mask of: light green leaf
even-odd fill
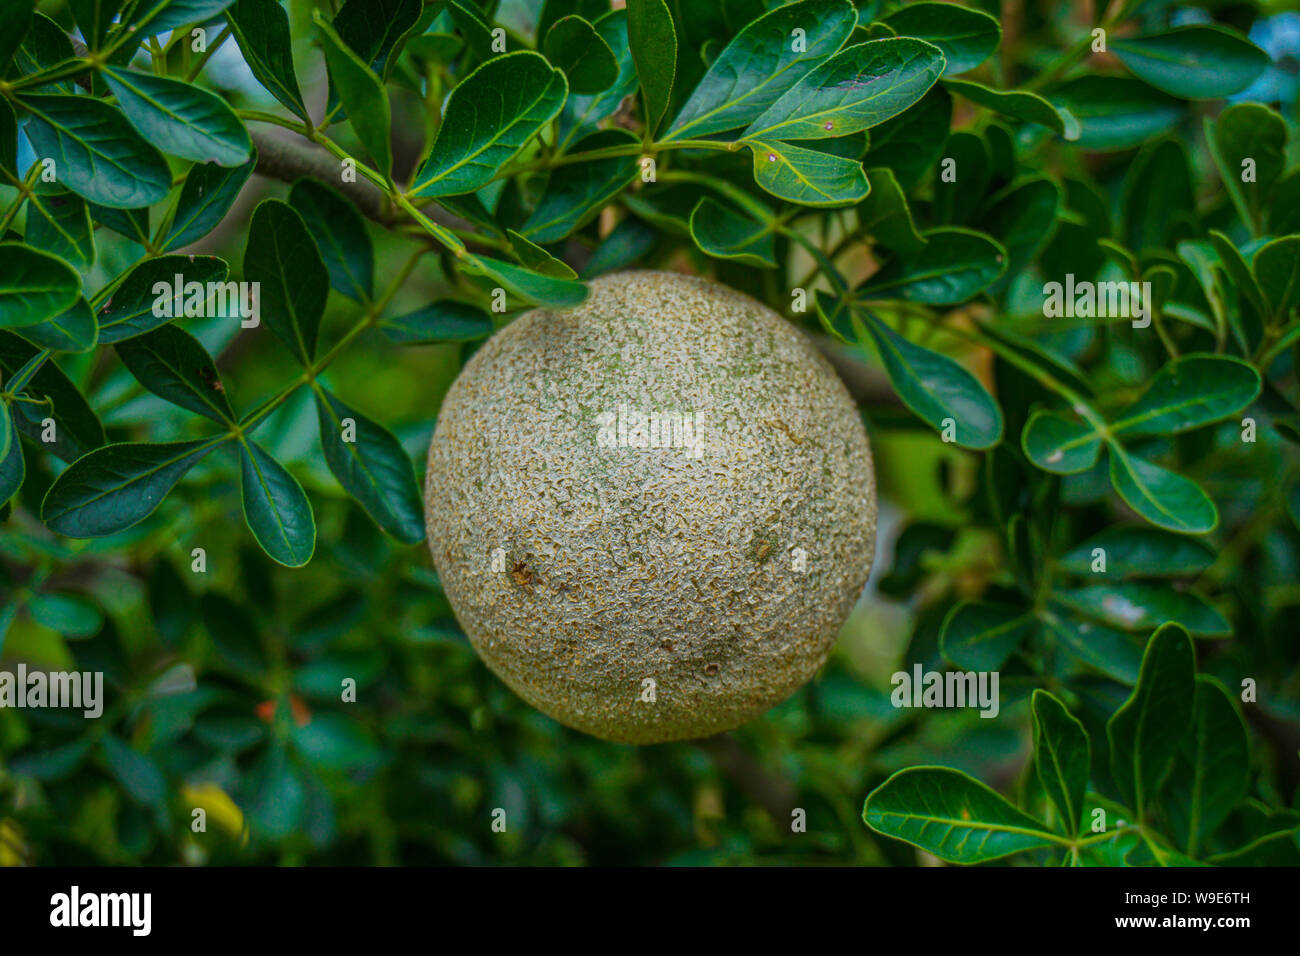
[[[776,8],[747,24],[724,48],[686,101],[664,140],[697,138],[750,124],[814,67],[839,49],[856,25],[857,14],[848,0],[803,0]],[[801,50],[791,40],[795,29],[805,30]]]
[[[948,862],[970,864],[995,860],[1015,853],[1048,847],[1059,841],[1042,823],[1020,810],[995,791],[958,770],[942,767],[913,767],[896,772],[866,798],[863,819],[875,831],[913,844]]]
[[[782,142],[754,141],[746,141],[753,154],[754,179],[759,186],[780,199],[808,206],[830,206],[850,204],[862,200],[871,190],[859,161]]]
[[[481,188],[561,110],[568,92],[564,75],[538,54],[527,51],[499,55],[473,71],[452,91],[432,150],[408,193],[430,197],[468,193]]]
[[[746,141],[801,140],[839,137],[870,128],[896,116],[921,99],[935,83],[943,69],[944,59],[937,47],[923,41],[906,38],[886,38],[849,47],[814,68],[751,123],[742,136]]]
[[[534,304],[562,308],[574,306],[585,300],[588,291],[586,286],[579,282],[544,275],[521,266],[481,255],[467,255],[462,261],[462,267],[467,273],[485,276],[526,301]]]

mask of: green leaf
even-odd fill
[[[314,180],[298,180],[290,190],[289,203],[300,214],[307,229],[313,238],[329,273],[331,287],[358,302],[369,302],[373,296],[374,250],[364,221],[354,205],[333,189]]]
[[[941,431],[951,424],[956,443],[969,448],[982,449],[994,446],[1001,440],[1003,427],[1002,414],[996,402],[969,371],[949,357],[913,344],[875,318],[868,316],[864,324],[876,345],[888,377],[903,403],[923,420]]]
[[[1075,474],[1089,470],[1096,464],[1101,448],[1101,437],[1088,422],[1063,412],[1038,410],[1031,415],[1022,433],[1021,446],[1025,454],[1034,465],[1053,474]]]
[[[1110,477],[1115,490],[1128,505],[1143,518],[1158,526],[1183,533],[1202,534],[1213,530],[1218,522],[1218,512],[1213,502],[1196,483],[1185,477],[1144,459],[1133,456],[1113,442],[1110,446]]]
[[[532,213],[519,231],[524,236],[536,243],[551,243],[566,237],[595,217],[606,204],[636,178],[638,166],[635,155],[572,163],[560,166],[551,172],[544,191]],[[636,137],[626,130],[611,129],[591,134],[574,147],[574,155],[609,147],[637,143]]]
[[[1227,689],[1214,677],[1198,674],[1195,679],[1195,714],[1192,729],[1177,752],[1168,781],[1164,806],[1170,821],[1173,836],[1189,856],[1196,857],[1247,791],[1250,773],[1250,749],[1246,726]]]
[[[334,18],[332,25],[338,36],[383,80],[388,78],[404,44],[419,24],[422,14],[422,0],[347,0]]]
[[[16,435],[8,405],[0,402],[0,463],[6,462],[11,449],[19,440]],[[0,491],[4,490],[4,479],[0,476]],[[0,499],[0,503],[7,502],[10,495],[4,495],[3,499]]]
[[[94,263],[96,254],[93,229],[87,204],[82,198],[66,190],[56,188],[48,192],[36,190],[28,198],[27,226],[25,240],[29,245],[63,259],[79,270],[88,271]]]
[[[580,282],[548,276],[511,263],[480,255],[467,255],[462,261],[462,268],[468,273],[483,276],[530,303],[559,308],[567,308],[580,304],[587,296],[587,287]]]
[[[190,311],[196,314],[237,316],[239,312],[238,296],[233,284],[225,283],[229,268],[224,260],[208,256],[168,255],[142,261],[128,274],[99,313],[100,344],[113,344],[159,327],[186,313],[187,304],[195,306]],[[177,276],[180,276],[181,298],[178,312],[175,292]],[[190,298],[195,289],[194,282],[202,286],[201,297]]]
[[[78,639],[90,637],[97,633],[103,625],[104,617],[92,601],[79,595],[54,593],[38,593],[31,598],[28,606],[32,619],[70,639]]]
[[[537,53],[522,51],[498,56],[477,68],[452,90],[432,151],[418,173],[408,194],[432,197],[472,192],[487,184],[505,164],[554,118],[564,104],[568,88],[563,74]]]
[[[1000,91],[972,81],[945,79],[944,86],[949,90],[978,105],[1018,120],[1040,124],[1069,139],[1075,139],[1078,134],[1078,129],[1069,129],[1063,116],[1049,101],[1035,93],[1026,91]]]
[[[610,46],[596,31],[591,23],[579,16],[570,15],[557,20],[549,29],[544,38],[542,50],[548,60],[565,73],[571,91],[578,94],[596,94],[608,88],[618,79],[619,65]]]
[[[284,839],[297,831],[305,810],[306,794],[301,776],[287,756],[284,745],[277,741],[269,746],[265,757],[255,771],[256,791],[248,810],[249,821],[255,829],[272,840]]]
[[[153,143],[162,144],[168,153],[197,162],[214,162],[222,166],[238,166],[247,162],[251,154],[252,144],[248,132],[230,107],[214,94],[183,81],[106,65],[101,72],[105,82],[117,98],[119,107],[136,130]]]
[[[1270,64],[1269,55],[1239,34],[1217,26],[1197,24],[1132,38],[1116,37],[1111,44],[1116,56],[1138,77],[1163,91],[1184,99],[1209,99],[1226,97],[1246,89]]]
[[[959,770],[942,767],[913,767],[896,772],[868,796],[862,817],[868,826],[882,834],[907,841],[948,862],[967,864],[986,862],[1016,853],[1050,846],[1059,840],[1039,821],[1018,809],[995,791]]]
[[[1063,820],[1068,836],[1076,835],[1080,829],[1085,793],[1091,765],[1091,742],[1083,724],[1069,712],[1060,700],[1047,691],[1036,689],[1031,698],[1034,732],[1034,762],[1039,781]]]
[[[1300,235],[1292,235],[1273,240],[1265,245],[1256,252],[1252,262],[1252,270],[1259,287],[1276,317],[1283,317],[1300,303]]]
[[[151,514],[187,471],[227,437],[223,435],[212,438],[163,444],[123,443],[103,446],[78,459],[57,477],[45,496],[42,506],[42,519],[49,528],[57,533],[76,538],[104,537],[130,528]]]
[[[1145,818],[1172,766],[1174,757],[1195,720],[1195,657],[1191,641],[1185,630],[1175,624],[1165,624],[1155,632],[1148,643],[1137,685],[1126,702],[1108,721],[1107,734],[1110,744],[1110,772],[1125,799],[1134,806],[1140,819]]]
[[[142,37],[151,36],[194,23],[206,22],[220,13],[231,4],[232,0],[140,0],[125,22],[136,29],[132,32]]]
[[[160,252],[190,244],[211,232],[228,213],[254,168],[256,161],[256,156],[241,166],[227,167],[212,163],[195,165],[190,168],[180,192],[168,231],[159,248]]]
[[[931,42],[940,49],[946,60],[945,75],[951,76],[971,70],[982,63],[996,50],[1001,38],[1001,26],[997,19],[984,12],[949,3],[920,2],[907,5],[884,17],[882,21],[891,27],[899,36],[919,38]]]
[[[1055,593],[1060,601],[1112,626],[1129,631],[1146,631],[1165,622],[1176,622],[1193,634],[1214,637],[1231,636],[1231,626],[1223,616],[1202,598],[1194,593],[1176,590],[1167,584],[1145,581],[1124,581],[1116,583],[1095,584],[1075,589],[1058,588]]]
[[[924,233],[926,244],[917,251],[896,255],[854,291],[859,300],[899,299],[936,305],[954,305],[967,301],[992,284],[1006,270],[1006,251],[997,243],[984,234],[956,227],[943,227]]]
[[[928,241],[918,232],[904,193],[892,170],[884,167],[868,169],[867,176],[872,188],[857,209],[859,231],[887,248],[903,253],[916,253]]]
[[[754,178],[759,186],[778,198],[808,206],[824,206],[843,205],[859,201],[867,195],[870,188],[859,161],[782,142],[755,141],[746,141],[753,154]]]
[[[942,85],[935,85],[914,105],[872,129],[870,147],[864,161],[867,167],[886,167],[892,171],[904,191],[909,191],[921,182],[941,157],[952,120],[952,97]]]
[[[994,671],[1000,669],[1036,624],[1033,615],[1022,608],[988,602],[964,601],[954,607],[945,618],[940,636],[940,647],[944,657],[958,667],[973,671]]]
[[[260,297],[259,314],[270,328],[295,354],[305,366],[314,360],[320,322],[328,295],[329,275],[318,250],[299,213],[288,204],[276,199],[266,199],[257,206],[252,216],[244,257],[245,279],[259,283]]]
[[[696,138],[749,125],[812,69],[840,48],[855,26],[858,14],[846,0],[801,0],[770,11],[745,26],[719,54],[682,107],[664,140]],[[804,29],[803,48],[796,50],[792,40],[794,29]]]
[[[1067,82],[1049,96],[1055,106],[1066,110],[1081,124],[1076,144],[1083,149],[1106,151],[1132,148],[1163,132],[1169,131],[1182,112],[1182,103],[1139,81],[1123,77],[1103,75],[1087,75]]]
[[[1043,615],[1043,620],[1062,649],[1114,680],[1129,686],[1137,683],[1145,642],[1131,634],[1087,620],[1078,619],[1063,605],[1051,602]]]
[[[1286,124],[1280,115],[1263,104],[1247,102],[1234,105],[1223,111],[1212,123],[1207,117],[1205,124],[1205,134],[1223,182],[1243,222],[1258,235],[1260,223],[1269,203],[1269,195],[1273,185],[1285,169]]]
[[[313,10],[313,19],[323,38],[323,48],[331,79],[357,137],[375,162],[380,173],[388,177],[392,171],[392,156],[389,100],[383,83],[344,41],[324,19],[319,10]]]
[[[25,479],[26,467],[17,426],[12,409],[0,403],[0,416],[6,421],[0,427],[9,437],[6,454],[0,458],[0,504],[8,502],[20,489]],[[0,613],[0,650],[3,650],[4,636],[3,615]]]
[[[132,748],[112,734],[105,734],[102,739],[103,752],[109,771],[131,798],[138,803],[148,806],[161,806],[165,800],[167,791],[166,780],[156,763],[149,757]]]
[[[489,336],[493,330],[492,322],[486,312],[476,306],[450,300],[439,300],[412,312],[382,320],[379,325],[380,331],[392,341],[404,344],[423,344],[443,342],[472,341]]]
[[[1270,308],[1251,267],[1235,244],[1224,234],[1216,230],[1210,230],[1211,243],[1224,269],[1239,293],[1256,312],[1261,319],[1270,315]]]
[[[290,567],[300,567],[309,562],[314,552],[316,537],[315,521],[310,504],[300,484],[279,462],[253,441],[241,438],[240,447],[241,473],[241,490],[246,521],[262,549],[277,562]]]
[[[147,246],[150,241],[151,233],[149,224],[150,212],[149,207],[127,210],[110,208],[90,203],[88,207],[91,216],[94,221],[116,232],[120,235],[142,246]]]
[[[1196,232],[1196,204],[1188,158],[1182,145],[1175,140],[1167,138],[1145,146],[1135,160],[1126,179],[1124,194],[1124,239],[1127,247],[1137,253],[1174,247],[1178,241]]]
[[[553,256],[543,248],[512,229],[507,229],[506,234],[511,250],[519,261],[525,268],[546,276],[572,280],[577,278],[576,272],[563,261]]]
[[[238,0],[226,10],[227,22],[249,68],[259,83],[283,105],[305,121],[310,122],[310,117],[302,98],[294,68],[288,15],[278,0]]]
[[[5,73],[15,52],[22,42],[31,24],[36,3],[29,0],[6,4],[0,11],[0,76]]]
[[[344,489],[355,498],[382,529],[399,540],[411,544],[424,540],[425,532],[422,500],[411,461],[396,438],[383,427],[353,410],[323,388],[317,387],[315,394],[322,446],[327,464]]]
[[[640,83],[644,105],[645,129],[650,136],[654,134],[668,109],[677,71],[678,53],[678,42],[672,17],[663,0],[628,0],[626,7],[630,49]]]
[[[86,352],[98,343],[98,323],[85,298],[78,298],[69,309],[45,322],[24,328],[21,334],[28,340],[52,351],[73,352]]]
[[[80,297],[81,283],[79,275],[64,260],[19,243],[0,243],[0,259],[5,264],[0,273],[0,328],[19,328],[34,325],[57,317],[73,306]]]
[[[149,391],[171,403],[195,412],[219,423],[234,424],[235,416],[212,358],[198,340],[177,326],[168,325],[118,344],[115,349],[131,374]]]
[[[156,149],[133,129],[116,109],[101,101],[85,96],[55,95],[22,95],[18,101],[33,113],[25,129],[36,155],[54,160],[57,177],[63,185],[90,201],[107,207],[131,209],[151,205],[162,200],[171,188],[171,174],[166,162]]]
[[[917,103],[934,84],[943,70],[944,58],[936,47],[923,41],[906,38],[886,38],[848,47],[809,72],[748,126],[742,135],[745,141],[803,140],[845,136],[878,125]]]
[[[729,208],[708,197],[703,197],[693,210],[690,221],[691,236],[701,250],[712,257],[735,260],[741,264],[763,268],[776,268],[775,253],[775,236],[771,222],[764,223]]]
[[[1094,551],[1102,549],[1105,566],[1104,575],[1108,577],[1171,577],[1199,575],[1214,563],[1215,552],[1200,540],[1145,526],[1112,526],[1089,538],[1060,557],[1058,564],[1063,570],[1080,575],[1093,574]]]
[[[382,752],[370,736],[351,719],[337,714],[321,713],[302,726],[294,725],[291,737],[295,746],[309,761],[318,766],[347,770],[372,765],[382,759]]]
[[[559,148],[567,151],[573,142],[595,131],[599,122],[614,113],[626,97],[632,95],[638,87],[638,79],[629,46],[626,9],[608,11],[593,23],[595,31],[609,46],[619,67],[617,78],[611,86],[594,95],[570,94],[566,101],[559,119]]]
[[[1043,177],[1020,181],[991,199],[981,218],[980,225],[1001,242],[1006,251],[1006,271],[1009,276],[1018,275],[1029,265],[1050,236],[1062,200],[1060,187],[1050,179]]]
[[[1208,354],[1191,354],[1169,361],[1153,378],[1141,397],[1117,416],[1111,428],[1114,435],[1176,434],[1231,416],[1253,402],[1260,394],[1261,380],[1258,372],[1247,363],[1234,357]]]
[[[103,428],[97,416],[79,390],[53,360],[43,363],[24,389],[25,396],[36,399],[39,404],[15,403],[12,407],[17,428],[44,449],[69,462],[104,443],[105,438]],[[6,382],[39,354],[36,347],[16,335],[0,330],[0,369]],[[54,442],[49,441],[41,421],[47,417],[53,418],[56,424]]]

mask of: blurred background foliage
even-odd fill
[[[893,771],[923,763],[957,767],[1009,794],[1031,790],[1028,694],[1039,685],[1068,691],[1095,739],[1132,684],[1037,641],[1003,665],[1001,719],[984,721],[975,710],[910,711],[890,705],[890,676],[915,664],[943,669],[938,635],[959,600],[1015,598],[1018,580],[1063,551],[1126,514],[1096,469],[1061,479],[1032,469],[1016,451],[978,455],[945,442],[898,403],[865,346],[839,346],[837,362],[863,402],[880,478],[881,534],[874,576],[819,679],[727,740],[636,748],[604,743],[563,728],[520,702],[477,659],[454,619],[423,545],[405,546],[384,535],[333,479],[319,454],[315,405],[303,389],[270,416],[257,437],[306,487],[319,525],[317,552],[307,567],[289,570],[266,557],[244,527],[234,459],[216,455],[202,462],[147,520],[115,536],[82,541],[50,534],[37,518],[56,463],[30,453],[27,479],[0,529],[2,664],[105,672],[109,699],[101,720],[50,710],[0,710],[0,863],[305,864],[604,864],[815,863],[914,864],[933,860],[862,825],[863,797]],[[1245,446],[1233,421],[1186,436],[1151,439],[1155,452],[1176,450],[1222,509],[1213,559],[1197,583],[1234,623],[1234,639],[1202,648],[1201,668],[1235,688],[1248,676],[1262,685],[1252,724],[1252,813],[1295,811],[1300,713],[1295,615],[1300,612],[1300,537],[1285,517],[1284,481],[1295,468],[1295,449],[1270,429]],[[393,430],[420,469],[440,401],[473,345],[399,345],[370,329],[330,367],[323,380],[341,399]],[[783,275],[703,254],[682,229],[699,194],[688,192],[598,218],[559,247],[579,271],[618,221],[637,264],[710,274],[789,312],[788,288],[816,264],[799,247],[778,240]],[[1282,2],[1183,5],[1146,2],[1134,17],[1155,26],[1215,19],[1250,35],[1274,63],[1243,97],[1273,103],[1290,129],[1287,167],[1296,166],[1300,18]],[[950,122],[1012,163],[985,185],[986,197],[1030,166],[1091,181],[1107,214],[1121,215],[1136,149],[1073,156],[1033,124],[1010,124],[960,103]],[[121,364],[91,352],[61,356],[58,365],[86,392],[112,440],[172,441],[201,434],[193,417],[144,390]],[[1001,19],[1003,46],[981,77],[1005,88],[1048,66],[1099,18],[1090,4],[1008,3],[971,3]],[[228,394],[244,399],[273,393],[299,371],[278,343],[219,318],[182,323],[217,359]],[[426,147],[429,61],[461,48],[456,29],[441,21],[404,51],[390,81],[396,170],[401,181]],[[1047,349],[1084,361],[1099,393],[1134,394],[1154,369],[1139,348],[1107,328],[1043,334]],[[763,3],[672,0],[683,70],[697,75]],[[1042,394],[1030,380],[954,335],[922,331],[923,344],[961,358],[999,396],[1013,441]],[[219,229],[182,251],[241,261],[249,216],[263,197],[288,197],[288,185],[253,176]],[[291,0],[293,55],[305,99],[318,116],[329,90],[309,2]],[[230,42],[210,58],[199,80],[244,109],[276,109]],[[1040,287],[1061,247],[1028,243],[1039,267],[1012,275],[996,294],[1006,315],[1040,319]],[[462,283],[432,254],[399,287],[389,311],[415,310]],[[99,288],[139,259],[140,247],[104,228],[86,285]],[[421,240],[372,226],[378,289],[395,277]],[[522,43],[533,45],[540,2],[508,0],[480,5]],[[1212,181],[1213,160],[1198,141],[1199,103],[1181,120],[1197,184]],[[356,304],[332,295],[321,329],[327,341],[357,317]],[[1221,190],[1201,197],[1206,219],[1190,229],[1235,228]],[[903,188],[939,222],[928,164]],[[748,158],[718,157],[715,173],[749,183]],[[788,802],[807,811],[806,834],[766,809]],[[865,253],[836,260],[852,282],[872,271]],[[58,1],[38,8],[71,33],[74,13]],[[901,5],[861,4],[863,27]],[[342,678],[356,678],[357,703],[340,702]],[[207,832],[191,832],[192,808],[207,810]],[[1033,527],[1033,551],[1015,553],[1025,525]],[[905,169],[906,147],[877,163]],[[493,809],[506,810],[506,832],[492,831]],[[349,129],[337,128],[339,142],[361,155]],[[1244,834],[1256,825],[1244,816],[1229,825]],[[203,549],[207,569],[194,572],[195,549]],[[522,181],[525,206],[540,184]],[[189,62],[182,43],[164,55]]]

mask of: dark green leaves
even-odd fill
[[[1257,283],[1274,315],[1281,318],[1300,303],[1300,234],[1281,238],[1268,243],[1257,251],[1251,266]]]
[[[1287,138],[1287,127],[1281,116],[1263,104],[1247,102],[1233,105],[1221,113],[1213,122],[1206,120],[1206,136],[1226,189],[1244,223],[1258,235],[1270,190],[1285,168],[1284,150]]]
[[[617,156],[560,166],[551,173],[541,198],[519,232],[535,243],[544,244],[554,242],[567,236],[598,214],[603,206],[635,179],[637,172],[636,156]],[[637,142],[633,135],[624,130],[612,129],[595,133],[583,139],[574,149],[575,155],[608,147],[627,146]]]
[[[249,527],[265,552],[278,562],[290,567],[300,567],[310,560],[315,548],[316,528],[311,506],[300,484],[285,468],[255,442],[243,438],[240,443],[241,487],[245,517]]]
[[[998,793],[960,771],[941,767],[914,767],[896,772],[867,797],[862,818],[872,829],[913,844],[948,862],[967,864],[986,862],[1019,852],[1047,847],[1059,840],[1038,821],[1015,807]]]
[[[1035,624],[1033,616],[1020,608],[986,602],[962,602],[953,609],[945,619],[940,638],[940,645],[945,657],[959,668],[975,671],[991,671],[1000,669],[1033,628]]]
[[[440,342],[468,341],[486,337],[492,333],[492,323],[487,314],[476,306],[449,300],[434,302],[416,311],[382,320],[378,328],[391,340],[405,344],[420,344]]]
[[[392,157],[389,100],[383,83],[346,43],[340,39],[331,26],[325,22],[319,11],[314,11],[313,16],[323,38],[323,47],[331,78],[346,111],[349,121],[361,142],[376,162],[379,172],[387,177],[392,171]]]
[[[1087,75],[1070,81],[1051,94],[1050,98],[1057,107],[1064,107],[1081,124],[1077,143],[1080,147],[1093,150],[1118,150],[1136,146],[1160,133],[1168,131],[1181,112],[1181,103],[1139,81],[1117,76]]]
[[[1195,686],[1195,715],[1193,725],[1176,754],[1167,785],[1168,797],[1167,804],[1173,830],[1180,846],[1194,857],[1247,791],[1250,767],[1249,742],[1245,725],[1228,691],[1218,680],[1207,675],[1197,675]]]
[[[1169,624],[1157,630],[1148,644],[1137,685],[1129,699],[1109,720],[1106,729],[1111,748],[1110,769],[1117,785],[1141,817],[1145,816],[1172,766],[1174,757],[1193,722],[1195,713],[1195,658],[1190,638],[1180,626]]]
[[[1110,477],[1115,490],[1128,505],[1145,519],[1159,526],[1184,533],[1208,533],[1218,524],[1218,513],[1214,503],[1196,483],[1185,477],[1147,460],[1135,456],[1113,443],[1110,447]]]
[[[179,196],[171,224],[159,251],[185,246],[203,237],[218,225],[228,212],[253,170],[255,158],[235,168],[221,166],[214,163],[193,165],[187,175]]]
[[[99,313],[100,342],[106,344],[119,342],[163,325],[182,316],[220,315],[235,316],[240,315],[240,295],[234,283],[224,283],[229,268],[224,260],[208,256],[169,255],[143,261],[128,274]]]
[[[496,57],[475,70],[453,90],[431,152],[411,187],[410,194],[434,197],[472,192],[482,186],[561,110],[568,90],[564,75],[536,53],[522,51]]]
[[[304,120],[311,120],[303,102],[293,65],[288,15],[278,0],[237,0],[226,11],[227,22],[249,68],[258,81],[283,105]]]
[[[118,99],[119,106],[133,126],[150,141],[162,145],[168,153],[197,162],[214,162],[222,166],[239,166],[248,160],[252,147],[248,132],[229,106],[213,94],[183,81],[110,66],[103,69],[104,80]]]
[[[62,184],[90,201],[107,207],[128,209],[150,205],[163,199],[171,187],[171,175],[165,161],[155,148],[134,131],[119,112],[104,102],[83,96],[47,95],[25,95],[19,101],[33,113],[26,132],[37,154],[43,158],[54,159],[57,177]]]
[[[991,447],[1001,440],[1003,425],[1002,414],[996,402],[971,373],[951,358],[913,344],[878,320],[868,316],[865,321],[866,328],[876,345],[891,383],[906,406],[926,422],[965,447],[980,449]]]
[[[134,377],[148,390],[170,402],[223,424],[234,424],[235,416],[211,356],[193,336],[176,326],[165,326],[117,345],[117,352]]]
[[[941,228],[924,233],[926,244],[919,249],[895,256],[855,291],[856,297],[863,300],[882,299],[900,299],[937,305],[951,305],[967,301],[992,284],[1006,270],[1006,251],[984,234],[960,228]]]
[[[373,246],[363,220],[356,207],[331,188],[313,180],[301,180],[294,184],[288,202],[301,216],[308,231],[313,238],[329,273],[331,286],[341,293],[358,302],[367,302],[372,298],[374,258]]]
[[[57,533],[79,538],[107,536],[126,529],[147,517],[188,470],[227,437],[223,436],[193,441],[156,444],[127,443],[106,445],[80,458],[59,475],[45,496],[42,506],[42,518],[48,527]]]
[[[610,46],[596,31],[590,22],[578,16],[566,16],[555,22],[545,36],[542,49],[547,58],[565,72],[571,92],[582,94],[594,94],[606,89],[614,83],[618,76],[618,63]]]
[[[277,336],[291,349],[303,364],[310,364],[314,358],[320,321],[328,295],[329,275],[315,244],[300,215],[289,205],[279,200],[268,199],[259,204],[252,217],[244,259],[244,272],[248,280],[259,282],[260,316]]]
[[[627,4],[628,32],[631,52],[641,86],[644,108],[645,125],[651,135],[656,131],[668,108],[676,76],[678,51],[677,37],[671,14],[663,0],[630,0]]]
[[[1039,410],[1032,414],[1022,434],[1022,448],[1028,458],[1039,468],[1057,474],[1072,474],[1088,470],[1096,463],[1101,447],[1101,438],[1090,423],[1064,413]]]
[[[664,139],[697,138],[750,124],[810,70],[838,50],[856,24],[856,12],[846,0],[804,0],[777,8],[748,24],[717,57],[682,108]],[[791,39],[796,28],[805,30],[801,50]]]
[[[1119,414],[1112,427],[1114,434],[1121,435],[1174,434],[1226,418],[1250,404],[1259,395],[1261,384],[1259,373],[1244,361],[1226,356],[1195,354],[1174,359],[1161,369],[1138,400]]]
[[[981,11],[949,3],[921,2],[907,5],[886,16],[882,21],[894,29],[899,36],[915,37],[929,41],[940,49],[946,60],[945,75],[956,75],[975,68],[995,51],[1001,38],[1001,27],[997,19]]]
[[[60,259],[17,243],[2,243],[0,247],[0,256],[5,266],[0,272],[0,328],[16,328],[28,326],[54,318],[73,305],[80,295],[80,279],[76,272]]]
[[[1083,726],[1055,696],[1040,689],[1033,692],[1031,703],[1033,717],[1035,768],[1040,782],[1064,823],[1068,836],[1079,832],[1083,810],[1083,802],[1091,766],[1091,743]]]
[[[690,232],[697,246],[708,255],[719,258],[732,259],[743,264],[764,268],[776,268],[775,253],[775,235],[771,223],[759,221],[741,213],[736,212],[708,197],[703,197],[691,213]]]
[[[1116,56],[1137,76],[1165,92],[1186,99],[1207,99],[1225,97],[1239,92],[1251,84],[1270,63],[1268,54],[1238,34],[1220,27],[1197,24],[1176,28],[1166,32],[1130,38],[1115,38],[1112,43]]]
[[[424,521],[421,497],[410,458],[393,435],[381,426],[356,412],[323,388],[318,387],[315,392],[322,446],[328,466],[340,483],[363,507],[381,528],[394,537],[408,544],[418,542],[424,538]]]

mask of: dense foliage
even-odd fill
[[[104,672],[105,712],[0,708],[0,862],[918,862],[917,847],[945,860],[1095,864],[1300,863],[1300,640],[1300,483],[1300,139],[1296,103],[1300,18],[1269,2],[1058,4],[724,0],[346,0],[73,0],[0,8],[0,652],[5,666]],[[637,749],[585,738],[528,709],[485,670],[459,630],[426,555],[418,473],[439,399],[476,344],[524,308],[581,302],[584,278],[635,265],[709,274],[766,302],[817,338],[860,400],[877,459],[883,516],[878,570],[823,676],[765,718],[721,740]],[[890,675],[916,669],[998,672],[1001,712],[895,706]],[[257,282],[256,316],[236,291]]]

